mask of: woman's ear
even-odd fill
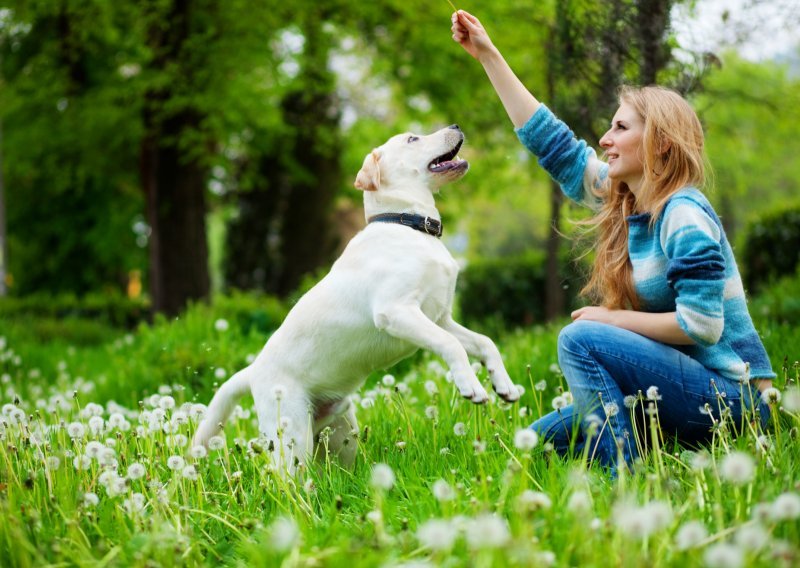
[[[354,184],[355,189],[367,191],[375,191],[379,189],[381,180],[379,161],[382,155],[376,150],[374,150],[365,157],[361,170],[357,174]]]

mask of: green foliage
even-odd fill
[[[734,439],[728,427],[716,429],[712,443],[690,450],[669,439],[648,451],[634,475],[611,479],[600,468],[585,465],[585,455],[562,459],[548,451],[541,440],[531,451],[515,447],[515,433],[550,409],[550,399],[565,388],[555,363],[558,326],[537,326],[496,337],[512,378],[527,388],[520,403],[474,405],[458,397],[436,358],[425,352],[405,368],[388,370],[409,390],[391,389],[373,377],[359,395],[376,399],[358,411],[361,428],[354,470],[342,470],[334,460],[319,459],[297,481],[278,477],[258,441],[255,419],[247,396],[225,429],[226,446],[194,458],[178,438],[192,436],[195,421],[175,420],[176,430],[162,427],[195,402],[208,402],[216,368],[237,369],[264,339],[242,333],[239,316],[262,305],[259,297],[217,298],[218,309],[196,304],[185,317],[144,328],[103,348],[45,344],[15,335],[0,340],[0,374],[3,378],[0,457],[0,560],[3,566],[94,565],[106,562],[128,566],[287,565],[382,566],[423,562],[454,567],[531,565],[598,566],[618,557],[631,566],[702,566],[721,542],[740,555],[744,566],[773,566],[797,558],[800,534],[795,510],[775,507],[779,494],[795,494],[799,459],[795,430],[800,424],[799,414],[784,410],[765,433],[757,426]],[[783,388],[797,382],[800,328],[765,323],[762,332]],[[746,454],[754,467],[753,478],[740,486],[728,480],[722,462],[733,452]],[[73,466],[75,457],[88,453],[89,440],[113,449],[113,467],[92,458],[86,471]],[[504,546],[474,545],[497,531],[480,533],[478,520],[487,513],[503,521]],[[424,537],[424,526],[433,519],[448,523],[455,539],[451,549]],[[679,547],[679,532],[690,521],[703,523],[709,535],[695,547]],[[397,479],[387,492],[370,484],[375,463],[389,464]],[[173,396],[176,407],[165,404],[165,420],[150,428],[153,412]],[[91,433],[89,416],[99,411],[104,431]],[[192,470],[170,469],[168,459],[179,455]],[[659,524],[640,507],[661,503]],[[65,426],[81,422],[85,433],[71,439]],[[434,484],[446,483],[452,499],[438,499]],[[117,493],[105,470],[123,478]],[[756,537],[762,546],[741,547],[742,539]],[[143,466],[144,477],[133,476],[133,463]],[[222,318],[231,324],[224,332],[214,324]],[[95,494],[98,502],[86,501],[86,492]],[[121,416],[128,426],[112,427]],[[189,373],[177,364],[195,365]],[[473,545],[463,534],[468,526]]]
[[[458,299],[461,316],[466,324],[475,324],[487,320],[494,320],[495,325],[502,324],[500,329],[527,326],[544,321],[545,307],[546,259],[539,251],[533,251],[522,256],[484,259],[472,262],[460,273],[458,284]],[[562,263],[561,281],[567,300],[565,304],[568,310],[574,309],[577,295],[581,287],[581,276],[575,264],[566,261]]]
[[[800,269],[792,275],[785,276],[769,283],[762,281],[760,293],[750,302],[750,310],[755,318],[769,322],[775,322],[797,327],[800,327],[800,286]]]
[[[40,293],[22,297],[0,298],[0,318],[14,319],[41,318],[53,319],[74,318],[89,319],[107,326],[125,329],[132,329],[149,317],[149,307],[145,301],[132,299],[113,293],[106,294],[94,293],[79,298],[73,294],[51,295]]]
[[[751,293],[756,294],[772,281],[783,276],[794,274],[800,264],[800,205],[785,206],[780,209],[764,215],[753,221],[748,225],[741,257],[745,267],[744,281],[746,289]]]

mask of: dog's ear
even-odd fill
[[[379,189],[381,180],[379,161],[381,157],[381,153],[374,149],[370,154],[366,156],[361,169],[357,175],[354,184],[355,188],[366,191],[375,191]]]

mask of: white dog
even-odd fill
[[[313,453],[313,438],[328,426],[324,442],[328,451],[337,454],[346,466],[355,458],[358,427],[349,395],[359,388],[371,372],[389,367],[423,347],[434,352],[447,363],[460,394],[478,404],[489,398],[470,365],[467,353],[483,361],[497,393],[508,402],[519,398],[493,341],[454,322],[451,315],[458,266],[439,238],[442,224],[432,196],[442,184],[462,178],[469,164],[456,156],[464,136],[455,124],[426,137],[406,133],[395,136],[367,156],[354,184],[364,192],[364,204],[368,225],[352,239],[327,276],[300,299],[251,365],[235,374],[216,392],[194,437],[194,444],[204,444],[221,429],[237,399],[249,389],[253,395],[261,435],[266,437],[275,465],[290,474]]]

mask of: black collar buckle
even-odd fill
[[[399,214],[388,213],[374,216],[368,219],[368,223],[379,222],[397,223],[425,233],[438,238],[442,236],[443,230],[442,223],[437,219],[426,216],[405,213]]]

